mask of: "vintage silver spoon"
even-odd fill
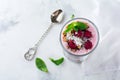
[[[51,23],[47,30],[46,30],[39,40],[34,46],[35,47],[29,48],[29,50],[25,53],[24,58],[28,61],[30,61],[34,58],[38,48],[41,42],[45,37],[52,27],[53,24],[56,23],[60,23],[62,21],[64,14],[62,10],[60,9],[56,10],[56,11],[52,13],[51,18]]]

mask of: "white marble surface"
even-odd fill
[[[119,53],[120,41],[119,43],[120,38],[118,37],[120,33],[120,0],[0,0],[0,80],[119,80],[120,78],[120,57]],[[73,14],[77,17],[84,17],[89,19],[93,21],[97,26],[99,30],[100,34],[100,42],[98,47],[93,54],[94,55],[91,55],[89,59],[82,64],[77,64],[70,61],[65,58],[65,61],[63,65],[57,66],[50,62],[48,58],[52,57],[56,58],[64,56],[63,53],[62,48],[59,42],[59,37],[60,31],[65,22],[71,18],[69,17]],[[24,56],[23,58],[24,53],[28,50],[28,48],[33,46],[48,26],[50,22],[50,13],[59,8],[63,9],[65,13],[65,17],[64,21],[60,24],[56,24],[49,33],[49,34],[42,43],[39,48],[36,57],[40,57],[45,60],[46,63],[50,72],[51,73],[47,74],[38,70],[35,65],[35,61],[34,60],[30,62],[25,61]]]

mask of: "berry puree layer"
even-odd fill
[[[66,23],[63,28],[61,32],[61,36],[60,40],[61,38],[61,43],[64,49],[71,54],[78,55],[83,55],[88,53],[92,51],[96,46],[98,42],[98,32],[95,25],[90,21],[86,19],[80,18],[76,18],[78,19],[74,19]]]

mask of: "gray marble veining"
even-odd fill
[[[17,14],[13,14],[10,10],[6,9],[4,10],[6,11],[1,11],[0,16],[0,32],[6,31],[11,27],[16,26],[14,25],[18,24],[19,21],[18,20],[19,16]]]

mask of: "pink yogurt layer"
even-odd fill
[[[64,48],[70,53],[76,55],[83,55],[88,53],[93,50],[96,46],[98,41],[98,33],[96,28],[95,25],[94,25],[90,22],[88,20],[80,19],[76,19],[74,20],[73,20],[67,23],[64,27],[61,34],[61,41]],[[88,27],[89,26],[88,30],[92,32],[92,36],[90,40],[92,43],[93,47],[90,49],[86,50],[85,48],[80,48],[82,49],[76,51],[74,52],[70,50],[72,49],[68,49],[67,45],[68,46],[67,42],[64,42],[63,39],[63,33],[68,25],[69,24],[73,22],[75,22],[78,21],[82,22],[87,23]]]

